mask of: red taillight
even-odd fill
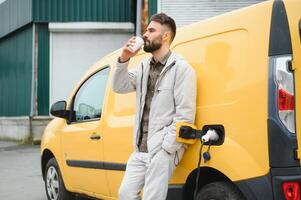
[[[298,182],[294,181],[295,182],[284,182],[282,185],[283,192],[285,197],[285,200],[300,200],[300,187]]]
[[[275,79],[277,86],[277,90],[278,96],[277,98],[278,102],[277,102],[279,118],[283,124],[291,133],[295,133],[295,122],[296,124],[295,115],[295,98],[294,93],[295,95],[294,88],[294,74],[290,69],[289,64],[292,60],[291,56],[280,56],[276,58],[274,63],[273,61],[273,65],[275,65]]]
[[[278,107],[280,111],[289,111],[289,110],[293,111],[295,108],[294,95],[293,95],[281,88],[279,88],[278,93]]]

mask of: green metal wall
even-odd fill
[[[37,105],[38,115],[48,115],[49,111],[49,39],[48,22],[70,22],[89,21],[112,22],[133,22],[135,15],[135,0],[8,0],[0,4],[0,116],[26,116],[30,115],[31,105],[32,66],[33,22],[35,25],[38,41],[38,48],[37,63],[38,61]]]
[[[157,13],[157,0],[148,0],[148,5],[149,19],[153,14]]]
[[[131,13],[133,0],[33,0],[33,22],[54,22],[87,21],[92,21],[115,22],[129,22],[132,18]]]
[[[33,22],[37,23],[42,22],[65,22],[88,21],[117,22],[133,22],[135,16],[134,2],[137,0],[8,0],[0,4],[0,38],[1,38],[26,25]]]
[[[49,37],[48,24],[46,23],[44,24],[35,24],[37,30],[38,44],[38,86],[37,90],[38,102],[38,115],[49,115]]]
[[[28,25],[10,35],[0,39],[0,116],[27,116],[30,114],[31,100],[31,93],[32,61],[32,25]]]
[[[32,20],[32,0],[8,0],[0,4],[0,38],[17,29],[31,22]]]

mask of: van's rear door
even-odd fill
[[[301,161],[301,110],[301,42],[301,1],[299,0],[284,0],[285,7],[287,14],[289,27],[290,31],[292,46],[292,67],[294,71],[295,85],[295,104],[296,124],[296,129],[298,145],[298,157]]]

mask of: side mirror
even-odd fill
[[[59,101],[55,103],[51,106],[50,114],[51,112],[51,116],[52,115],[56,117],[67,119],[69,119],[69,111],[66,110],[66,105],[67,105],[66,101]]]

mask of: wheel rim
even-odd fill
[[[59,179],[57,171],[55,167],[51,166],[48,169],[47,173],[46,182],[47,191],[48,195],[51,200],[56,200],[58,199],[59,191]]]

